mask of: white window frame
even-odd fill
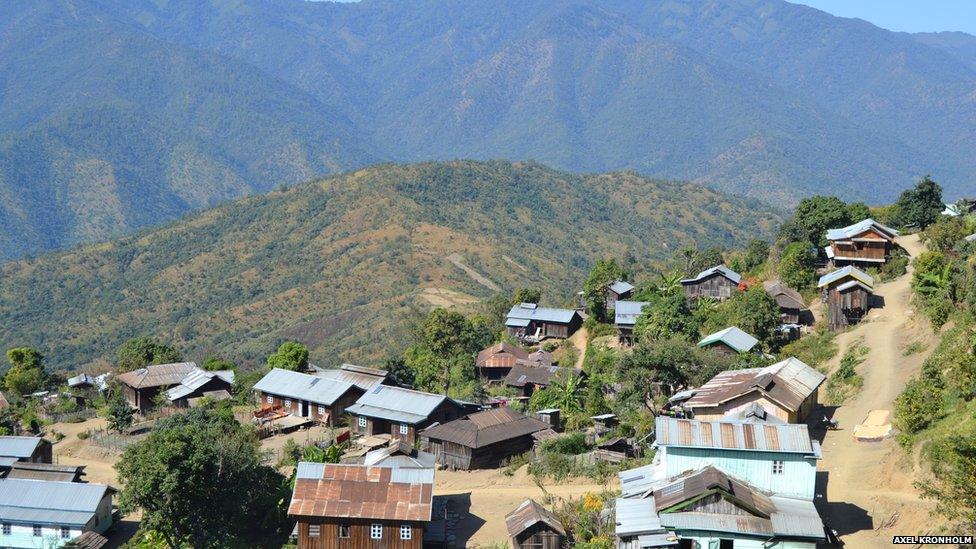
[[[412,540],[412,529],[411,525],[407,524],[400,525],[400,540]]]
[[[32,536],[37,537],[42,536],[43,534],[43,529],[41,525],[33,524],[32,527]]]
[[[776,475],[785,474],[785,462],[781,460],[773,460],[772,465],[772,474]]]
[[[2,525],[2,529],[0,529],[1,530],[3,535],[11,535],[12,531],[12,524],[10,523],[3,523]]]
[[[399,433],[402,435],[408,435],[409,433],[409,425],[404,423],[399,425]]]
[[[370,539],[382,539],[383,527],[382,523],[371,523],[370,528]]]
[[[347,539],[351,537],[351,532],[350,525],[346,523],[340,523],[337,528],[337,537],[341,539]]]
[[[60,535],[61,539],[71,539],[71,530],[69,526],[61,526],[60,529]]]
[[[266,402],[269,404],[273,404],[274,400],[274,399],[273,395],[268,394],[266,397]]]
[[[286,398],[285,400],[284,398],[284,407],[290,409],[292,406],[292,402],[290,398]]]
[[[363,416],[358,416],[357,420],[359,428],[365,428],[367,425],[367,419]]]
[[[309,524],[308,529],[308,536],[318,538],[321,534],[321,526],[318,524]]]
[[[320,416],[324,416],[326,413],[326,407],[322,405],[318,405],[318,413]]]

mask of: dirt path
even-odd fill
[[[541,489],[526,472],[527,467],[523,467],[512,476],[505,475],[502,469],[494,470],[458,471],[440,471],[436,472],[435,495],[449,495],[463,506],[470,504],[470,508],[458,526],[458,540],[466,540],[465,547],[485,546],[494,543],[508,543],[508,536],[503,518],[526,498],[531,497],[542,503],[546,494],[559,498],[577,498],[588,492],[601,492],[608,489],[618,489],[615,476],[610,484],[602,485],[587,480],[565,481],[555,484],[545,483]]]
[[[842,430],[828,432],[823,444],[823,458],[818,468],[823,479],[818,482],[818,494],[822,494],[822,480],[826,480],[826,518],[848,547],[889,546],[892,533],[923,533],[928,531],[928,502],[922,502],[913,486],[913,468],[892,438],[878,443],[856,442],[851,431],[873,409],[893,410],[893,403],[909,378],[919,371],[922,362],[934,346],[935,337],[924,320],[916,318],[910,303],[911,267],[909,273],[893,281],[878,285],[875,292],[886,300],[883,308],[872,310],[860,324],[836,337],[840,352],[829,365],[831,370],[836,368],[845,350],[862,339],[869,352],[857,369],[864,379],[861,391],[834,412],[834,418],[839,420]],[[899,243],[914,257],[923,250],[916,235],[899,238]],[[906,357],[902,355],[905,345],[913,341],[922,341],[928,344],[927,351]]]
[[[588,332],[585,327],[581,327],[568,339],[579,351],[579,355],[574,368],[582,369],[588,345]]]

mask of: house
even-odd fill
[[[198,396],[203,392],[222,389],[231,390],[235,374],[231,371],[209,372],[201,369],[193,362],[153,365],[116,375],[116,378],[122,386],[123,394],[131,407],[143,414],[155,407],[155,401],[160,393],[165,393],[167,400],[178,406],[187,406],[186,398]],[[169,390],[181,386],[183,387],[172,393],[176,400],[170,398]]]
[[[764,491],[715,467],[708,466],[669,479],[660,486],[635,496],[639,500],[647,501],[644,505],[624,504],[623,512],[618,517],[618,547],[674,547],[677,540],[677,548],[710,547],[722,549],[737,547],[770,547],[797,549],[813,549],[826,540],[824,525],[812,501]],[[652,530],[645,543],[633,544],[634,532]]]
[[[817,393],[826,376],[797,359],[792,357],[766,367],[723,371],[697,389],[692,397],[684,402],[683,407],[693,413],[695,420],[718,420],[741,412],[754,403],[758,403],[768,414],[790,423],[802,422],[818,403]]]
[[[530,353],[521,347],[504,342],[499,342],[484,349],[478,353],[476,360],[476,367],[479,377],[488,381],[498,381],[504,378],[518,361],[528,361]]]
[[[678,538],[673,532],[668,531],[662,526],[655,507],[653,498],[617,498],[614,503],[615,533],[617,539],[616,548],[623,549],[676,548],[680,545]]]
[[[85,539],[92,539],[90,532],[100,534],[111,528],[113,522],[112,489],[106,485],[59,481],[7,478],[0,481],[0,547],[32,548],[39,547],[60,547],[85,535]]]
[[[263,408],[278,408],[294,416],[311,419],[316,422],[332,426],[339,425],[347,410],[359,398],[364,394],[364,390],[352,383],[278,368],[274,368],[255,384],[253,388]]]
[[[402,439],[413,445],[416,439],[418,431],[434,423],[446,423],[464,415],[466,411],[461,404],[443,395],[420,392],[415,390],[383,385],[379,385],[364,394],[353,404],[346,409],[355,419],[351,429],[357,434],[370,436],[388,433],[395,439]]]
[[[827,231],[826,236],[829,243],[825,249],[826,257],[835,265],[877,265],[885,263],[894,245],[895,238],[899,236],[899,232],[893,229],[868,218],[852,225],[837,229],[831,229]]]
[[[814,499],[816,480],[817,462],[821,457],[821,447],[810,435],[806,424],[791,424],[775,417],[762,415],[745,418],[724,418],[720,420],[704,421],[658,416],[655,420],[656,449],[655,464],[664,470],[660,475],[669,478],[678,476],[686,471],[712,466],[743,480],[764,491],[810,500]]]
[[[232,389],[236,374],[232,370],[220,371],[207,371],[197,368],[192,370],[176,385],[165,391],[167,399],[173,406],[180,408],[189,407],[189,400],[196,400],[208,395],[214,396],[221,391],[229,395]]]
[[[389,445],[368,452],[356,461],[361,464],[368,466],[376,466],[423,469],[433,469],[436,465],[436,456],[431,453],[419,450],[401,440],[392,440]]]
[[[538,366],[519,363],[511,369],[504,379],[505,385],[519,390],[524,397],[530,397],[536,389],[548,387],[557,379],[565,379],[572,375],[580,376],[585,374],[575,369],[556,366]]]
[[[822,276],[818,282],[818,287],[822,293],[822,300],[826,304],[828,327],[832,330],[839,330],[856,323],[870,310],[872,297],[874,293],[874,279],[868,274],[853,266],[845,266]]]
[[[799,292],[777,280],[771,280],[763,283],[764,290],[775,300],[780,312],[780,327],[797,326],[806,323],[806,316],[808,316],[808,309],[805,301]]]
[[[509,457],[527,452],[532,448],[534,441],[532,434],[551,428],[549,424],[522,414],[509,407],[502,407],[472,414],[456,420],[431,426],[421,432],[422,446],[425,450],[435,454],[438,463],[449,469],[467,470],[500,467]]]
[[[756,338],[737,327],[733,326],[714,333],[707,336],[698,342],[698,347],[702,348],[706,348],[718,353],[726,355],[736,355],[746,353],[754,350],[759,342]]]
[[[721,300],[729,298],[739,287],[742,280],[741,275],[723,265],[719,265],[702,271],[692,278],[682,279],[681,283],[687,298],[694,299],[705,297]]]
[[[333,464],[300,462],[297,467],[295,484],[287,515],[297,520],[298,549],[331,549],[364,547],[420,549],[423,545],[425,527],[432,519],[434,468],[423,469],[345,464]]]
[[[11,467],[9,473],[7,473],[6,478],[59,481],[68,482],[83,482],[82,478],[85,474],[85,465],[58,465],[47,463],[15,462]]]
[[[512,544],[513,549],[560,549],[564,546],[567,535],[564,526],[553,514],[532,499],[526,499],[514,510],[505,516],[505,522]]]
[[[621,344],[630,345],[634,343],[633,333],[633,329],[644,308],[649,302],[637,301],[630,301],[622,300],[616,302],[616,306],[614,310],[614,322],[619,334],[619,340]]]
[[[338,369],[325,369],[313,367],[312,375],[319,377],[336,380],[352,384],[358,387],[364,391],[369,391],[377,385],[383,384],[388,385],[395,385],[394,380],[389,377],[389,373],[385,370],[366,367],[345,363],[340,365]]]
[[[8,470],[16,462],[41,463],[52,463],[52,442],[40,437],[20,436],[0,436],[0,470]]]
[[[605,305],[607,309],[616,309],[616,305],[618,301],[625,300],[631,297],[635,288],[630,282],[619,280],[608,285]]]
[[[507,316],[505,323],[508,335],[526,341],[538,342],[546,338],[557,338],[564,339],[570,337],[582,324],[583,320],[578,311],[570,309],[544,308],[532,303],[521,303],[512,307]]]

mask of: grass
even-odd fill
[[[820,368],[837,354],[839,349],[835,340],[836,334],[830,331],[819,331],[803,337],[782,347],[779,357],[784,358],[792,356],[815,368]]]
[[[922,342],[918,341],[914,341],[904,346],[902,350],[902,356],[910,356],[925,351],[928,347],[928,345]]]
[[[858,342],[846,350],[837,370],[829,377],[827,385],[827,403],[831,405],[839,405],[859,391],[863,384],[863,377],[857,373],[856,368],[863,360],[869,349]]]

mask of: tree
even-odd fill
[[[973,437],[954,434],[936,444],[934,449],[926,453],[933,456],[932,477],[924,482],[916,482],[915,485],[924,499],[932,499],[936,501],[936,512],[950,520],[959,522],[964,531],[973,531],[976,527],[976,451],[976,441]]]
[[[634,336],[639,341],[647,341],[677,337],[694,338],[698,335],[699,326],[696,318],[688,308],[688,302],[683,293],[671,293],[673,294],[654,296],[643,309],[634,326]]]
[[[712,247],[702,250],[696,250],[690,263],[688,271],[685,273],[689,276],[692,276],[704,270],[724,263],[723,249],[716,247]]]
[[[806,241],[816,243],[820,249],[827,245],[826,234],[827,229],[844,227],[853,223],[847,204],[837,197],[817,195],[802,199],[796,208],[792,220],[786,224],[780,234],[792,241]]]
[[[267,363],[271,368],[279,368],[294,371],[302,371],[308,368],[309,351],[307,347],[299,342],[291,341],[286,341],[279,346],[276,352],[268,356]]]
[[[706,332],[714,332],[735,325],[765,343],[771,344],[774,338],[776,329],[779,323],[779,310],[774,299],[760,286],[754,286],[716,305],[713,310],[707,313],[705,323]]]
[[[949,253],[964,242],[963,238],[972,233],[965,220],[960,217],[941,216],[938,220],[927,228],[921,235],[929,250],[945,253]]]
[[[847,209],[848,211],[848,217],[851,221],[853,223],[872,217],[872,213],[869,207],[862,202],[855,202],[848,205]]]
[[[494,335],[488,330],[484,324],[473,322],[461,313],[441,308],[435,308],[421,322],[417,334],[418,344],[430,350],[435,354],[444,358],[459,354],[469,354],[474,355],[493,341]]]
[[[384,363],[384,368],[387,372],[391,380],[398,385],[409,387],[413,386],[415,382],[415,378],[414,371],[408,366],[403,358],[394,356],[386,359]]]
[[[585,403],[585,390],[586,383],[584,377],[571,373],[568,375],[555,379],[550,386],[535,392],[530,400],[529,408],[533,410],[548,408],[557,408],[567,415],[577,414],[583,411]]]
[[[276,470],[262,464],[260,447],[254,433],[237,422],[231,413],[222,413],[204,406],[161,420],[145,439],[128,446],[116,466],[122,486],[119,503],[124,512],[142,511],[141,530],[156,532],[171,549],[187,546],[199,548],[281,546],[287,534],[287,520],[281,504],[289,499],[287,482]]]
[[[711,367],[693,343],[679,338],[673,338],[647,343],[639,343],[630,354],[623,357],[618,372],[618,381],[622,387],[619,396],[621,401],[635,407],[656,410],[658,400],[670,395],[679,387],[702,383],[704,377],[718,371]]]
[[[746,248],[743,258],[743,265],[746,271],[751,271],[763,265],[769,256],[770,246],[765,240],[759,239],[754,239],[749,242]]]
[[[205,359],[201,365],[201,368],[207,371],[213,371],[236,370],[238,365],[229,360],[214,356],[210,356]]]
[[[779,268],[779,274],[782,281],[792,288],[802,289],[813,283],[815,275],[816,254],[811,243],[807,241],[790,243],[784,251],[780,259]]]
[[[22,395],[31,394],[43,388],[46,378],[43,366],[44,356],[33,348],[25,347],[9,349],[6,354],[11,367],[7,372],[4,378],[4,385],[11,394]]]
[[[945,207],[942,194],[942,188],[927,175],[913,187],[902,192],[895,204],[895,217],[899,223],[907,226],[912,225],[924,229],[936,221]]]
[[[122,394],[117,390],[112,397],[109,406],[107,417],[107,422],[110,429],[120,433],[125,431],[133,424],[133,410]]]
[[[541,300],[541,290],[534,288],[519,288],[513,293],[512,304],[528,303],[538,304]]]
[[[595,316],[602,322],[607,321],[607,308],[608,286],[614,282],[626,278],[626,273],[614,258],[606,260],[598,260],[589,274],[583,285],[583,297],[586,302],[589,313]]]
[[[128,340],[122,344],[118,350],[118,357],[117,368],[120,373],[135,370],[149,365],[173,363],[183,360],[180,353],[171,346],[148,337],[137,337]]]

